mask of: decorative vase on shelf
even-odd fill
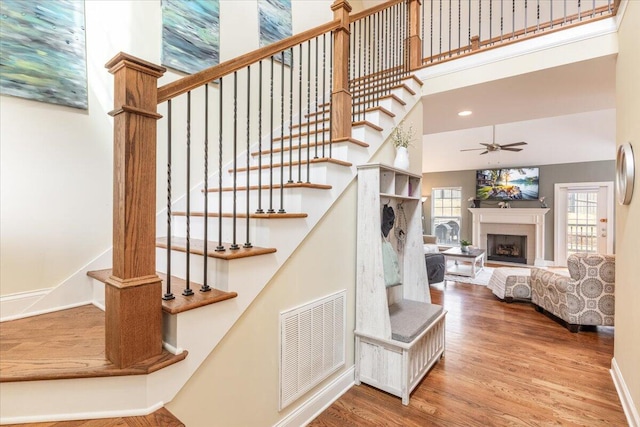
[[[469,251],[469,246],[468,246],[464,245],[466,246],[461,246],[460,248],[462,253],[468,253]]]
[[[407,147],[400,146],[396,148],[396,156],[394,160],[393,166],[397,168],[402,169],[409,170],[409,157]]]

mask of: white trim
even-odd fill
[[[615,17],[616,23],[616,32],[619,31],[620,26],[624,16],[629,0],[622,0],[618,8],[618,9],[617,13]]]
[[[312,421],[354,385],[355,371],[355,367],[352,366],[308,399],[292,412],[275,424],[274,427],[292,427],[305,426]]]
[[[626,417],[629,427],[640,427],[640,416],[637,410],[625,381],[614,357],[612,360],[610,372]]]
[[[163,341],[163,348],[169,352],[175,355],[180,354],[184,351],[184,349],[177,347],[174,346],[170,344],[165,341]]]
[[[50,292],[51,288],[47,289],[42,289],[34,291],[24,292],[1,296],[0,297],[0,322],[12,320],[30,306]]]
[[[90,412],[81,412],[65,414],[44,415],[30,416],[25,416],[2,418],[2,424],[20,424],[46,422],[70,421],[77,420],[112,418],[125,417],[146,416],[164,407],[164,402],[158,402],[144,409],[127,410],[102,411]]]
[[[40,310],[36,311],[32,311],[24,312],[4,317],[0,321],[2,322],[14,320],[45,314],[74,308],[94,303],[90,300],[86,300],[63,306],[58,306]]]

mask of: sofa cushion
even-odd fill
[[[390,319],[392,334],[392,339],[403,342],[408,343],[412,341],[432,323],[443,311],[443,306],[410,300],[404,300],[389,306]]]

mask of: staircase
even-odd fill
[[[203,294],[198,291],[203,278],[200,272],[204,257],[203,240],[191,239],[189,252],[193,253],[191,271],[191,286],[195,291],[194,297],[182,297],[185,280],[185,211],[178,208],[182,201],[177,202],[173,215],[175,234],[171,237],[172,285],[176,299],[163,302],[163,339],[166,349],[178,356],[177,362],[150,374],[135,375],[109,374],[104,376],[58,380],[53,384],[50,377],[35,378],[27,383],[2,379],[2,421],[19,422],[42,420],[84,419],[127,414],[142,414],[151,412],[172,399],[301,243],[355,178],[355,165],[367,162],[380,148],[392,130],[418,102],[421,83],[412,77],[407,77],[375,106],[362,113],[362,118],[353,122],[352,137],[333,142],[333,158],[317,158],[310,163],[310,183],[285,184],[284,195],[290,214],[267,213],[250,215],[253,239],[263,246],[235,251],[215,252],[216,242],[209,242],[207,253],[211,260],[209,271],[217,289]],[[157,268],[161,277],[165,281],[167,236],[159,225],[157,244]],[[269,150],[251,152],[253,167],[235,169],[237,182],[244,182],[246,174],[266,173],[257,170],[257,157],[272,155]],[[94,280],[94,295],[104,295],[103,284],[111,274],[110,268],[88,272]],[[288,141],[275,139],[277,143],[272,151],[280,156],[276,167],[281,163],[295,165],[297,160],[290,160]],[[222,168],[227,172],[223,178],[222,204],[230,204],[233,170],[230,163]],[[192,210],[190,214],[192,235],[201,235],[205,220],[203,211]],[[317,111],[309,112],[320,124],[328,121],[329,107],[320,105]],[[293,150],[314,142],[315,134],[306,134],[297,135]],[[193,334],[193,327],[200,324],[216,326],[207,330],[207,334]],[[202,191],[201,187],[193,190],[191,195],[195,205],[201,204]],[[362,96],[353,97],[356,104],[371,94],[361,89]],[[220,214],[207,214],[209,222],[217,222]],[[217,197],[212,197],[208,203],[215,206],[218,202]],[[105,300],[97,299],[95,305],[103,306]],[[36,407],[28,403],[35,401],[43,402]],[[258,189],[252,189],[250,197],[255,197]],[[171,358],[165,349],[164,358]],[[53,386],[56,398],[51,397]],[[208,187],[216,188],[216,181]]]

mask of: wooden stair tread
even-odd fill
[[[353,163],[333,158],[325,157],[320,158],[316,158],[309,160],[309,163],[314,164],[327,163],[331,163],[342,166],[351,167]],[[291,165],[292,166],[296,166],[302,163],[302,165],[306,165],[306,161],[301,162],[296,160],[292,162],[278,163],[274,163],[273,166],[274,169],[279,168],[282,166],[286,168]],[[246,172],[247,168],[245,167],[240,167],[235,169],[238,172]],[[248,168],[252,171],[260,169],[257,165]],[[266,170],[270,169],[269,165],[262,164],[262,169]],[[227,171],[230,173],[234,173],[232,168]]]
[[[351,91],[353,97],[356,98],[363,96],[377,94],[377,93],[390,91],[401,88],[407,90],[411,95],[415,95],[417,93],[406,84],[401,82],[381,88],[377,84],[361,86]]]
[[[119,369],[105,358],[105,312],[92,305],[85,306],[4,322],[0,331],[0,382],[9,382],[121,376],[132,375],[145,375],[185,359],[187,355],[187,351],[174,355],[165,350],[159,355],[138,363],[128,368]]]
[[[193,291],[193,295],[189,296],[181,295],[186,287],[186,280],[173,276],[171,278],[171,291],[175,298],[171,300],[162,300],[162,310],[170,314],[176,314],[197,308],[237,297],[237,292],[228,292],[213,288],[209,291],[205,292],[200,292],[201,284],[190,282],[190,287]],[[112,275],[112,269],[89,271],[87,275],[103,283]],[[164,273],[156,272],[162,281],[162,295],[166,290],[166,281],[167,277]]]
[[[273,248],[254,247],[250,248],[243,248],[240,243],[240,248],[236,250],[229,249],[230,243],[223,243],[225,251],[216,252],[217,242],[208,241],[207,256],[218,259],[229,260],[275,253],[277,250]],[[204,255],[204,240],[191,238],[190,241],[190,253],[198,255]],[[186,252],[186,238],[178,237],[171,237],[171,249],[182,252]],[[156,238],[156,246],[162,248],[167,248],[167,237]]]
[[[169,411],[165,408],[161,408],[152,413],[144,416],[137,416],[110,418],[91,419],[68,421],[42,422],[22,424],[2,424],[6,427],[160,427],[184,427],[185,425]]]
[[[323,189],[331,189],[332,185],[322,184],[307,183],[303,182],[301,183],[295,182],[291,183],[284,183],[283,188],[300,188]],[[270,185],[262,185],[260,188],[256,185],[249,187],[249,190],[256,190],[260,189],[265,190],[270,190]],[[245,191],[248,189],[244,186],[236,187],[236,191]],[[233,191],[233,187],[223,187],[221,191]],[[211,192],[219,192],[219,188],[210,188],[206,191]],[[280,189],[280,184],[273,182],[273,189]]]
[[[294,151],[299,149],[306,150],[307,146],[311,149],[315,149],[315,144],[303,143],[305,144],[295,144],[290,147],[289,146],[279,147],[274,147],[272,151],[275,153],[292,150]],[[333,138],[333,140],[325,142],[324,145],[347,142],[367,148],[370,145],[362,141],[357,140],[353,138]],[[251,153],[252,156],[263,155],[267,155],[271,153],[271,149],[266,149],[260,152],[256,151]],[[319,143],[318,146],[320,147],[323,143]]]
[[[274,213],[252,213],[248,216],[253,219],[291,219],[304,218],[308,217],[308,213]],[[207,212],[207,218],[217,218],[221,216],[225,218],[233,218],[233,213],[223,212],[222,215],[216,212]],[[204,211],[193,211],[189,213],[191,217],[204,217]],[[172,212],[172,216],[187,216],[186,212],[182,211]],[[247,217],[246,213],[237,213],[235,218],[245,218]]]

